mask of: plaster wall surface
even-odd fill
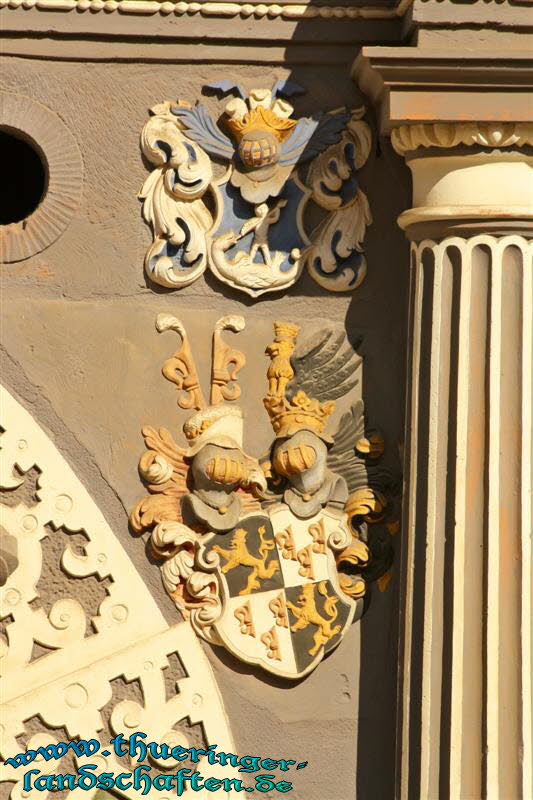
[[[161,364],[178,346],[174,334],[157,335],[153,320],[163,310],[179,316],[185,322],[205,386],[210,366],[210,341],[214,322],[225,313],[240,313],[246,317],[246,332],[225,337],[244,351],[248,360],[241,379],[247,450],[261,456],[273,436],[261,400],[265,390],[265,345],[271,340],[273,319],[296,321],[305,333],[327,326],[343,328],[364,360],[363,380],[355,393],[364,398],[370,423],[383,431],[388,447],[386,462],[396,466],[402,442],[407,275],[407,248],[394,220],[408,204],[410,186],[406,169],[387,143],[380,143],[359,175],[375,219],[365,238],[369,274],[354,294],[328,294],[304,275],[290,290],[254,301],[224,286],[208,274],[178,293],[148,283],[141,265],[152,235],[142,220],[136,195],[148,171],[139,150],[139,135],[151,105],[178,97],[193,102],[202,96],[202,85],[223,76],[250,89],[288,75],[309,90],[294,103],[298,116],[361,103],[349,76],[349,65],[323,68],[313,63],[289,69],[264,65],[84,62],[82,52],[79,61],[52,61],[13,57],[2,60],[0,88],[39,101],[59,115],[75,137],[83,157],[83,199],[67,230],[57,241],[33,258],[3,266],[3,381],[46,429],[95,499],[170,622],[179,614],[162,589],[158,567],[147,558],[143,540],[130,535],[126,515],[144,492],[135,469],[143,447],[139,429],[146,424],[169,427],[178,441],[185,414],[177,408],[174,388],[161,377]],[[220,650],[204,646],[219,683],[239,753],[308,761],[310,766],[294,774],[294,800],[351,800],[357,797],[393,798],[398,560],[392,580],[385,593],[374,589],[370,608],[361,623],[354,625],[342,645],[309,676],[296,685],[264,677]],[[209,97],[202,100],[214,110],[217,102]],[[343,409],[340,403],[332,427]]]

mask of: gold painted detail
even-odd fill
[[[289,621],[287,612],[287,608],[284,591],[279,594],[269,602],[269,608],[275,617],[276,623],[279,627],[288,628],[289,626]]]
[[[317,523],[311,524],[308,529],[308,531],[313,540],[312,551],[318,554],[326,554],[326,544],[324,524],[322,519]]]
[[[335,560],[338,567],[341,571],[344,564],[353,567],[364,568],[369,564],[370,558],[370,552],[368,546],[362,541],[357,536],[353,535],[352,542],[344,549],[336,554]],[[364,596],[366,592],[366,582],[359,576],[339,572],[339,583],[342,591],[350,597],[356,599]]]
[[[227,80],[210,85],[218,94],[233,94],[216,120],[202,104],[168,100],[154,106],[141,134],[141,150],[153,166],[140,191],[145,219],[153,229],[153,241],[145,255],[145,270],[151,281],[177,289],[192,284],[209,268],[218,279],[253,297],[287,288],[298,280],[305,266],[316,283],[334,292],[354,291],[367,273],[362,249],[366,229],[372,220],[366,196],[352,179],[369,157],[372,138],[370,126],[362,120],[366,108],[338,109],[314,118],[291,119],[295,110],[286,98],[305,90],[292,82],[276,81],[272,88],[257,87],[247,92]],[[307,201],[329,212],[314,228]],[[242,220],[238,197],[253,206],[253,214]],[[212,156],[225,161],[227,169],[223,177],[219,177]],[[351,257],[354,250],[360,254],[357,263]],[[236,190],[229,194],[223,187],[229,185]]]
[[[355,576],[351,576],[344,574],[339,574],[339,584],[343,592],[348,596],[354,599],[362,598],[366,592],[366,583],[362,578]]]
[[[295,632],[306,629],[310,624],[318,627],[313,638],[313,645],[308,651],[311,656],[316,655],[321,647],[327,643],[330,639],[341,631],[341,625],[332,625],[338,615],[337,606],[338,600],[337,596],[329,596],[327,592],[327,581],[321,581],[318,585],[318,593],[325,598],[324,609],[326,617],[321,616],[316,606],[315,593],[315,584],[307,584],[302,586],[296,605],[287,600],[287,606],[297,620],[291,627],[291,631]]]
[[[264,405],[281,409],[275,431],[295,440],[273,443],[263,474],[259,461],[243,451],[243,410],[224,401],[236,397],[235,380],[245,358],[221,339],[224,330],[242,330],[245,321],[237,317],[223,317],[214,328],[210,402],[218,404],[205,406],[189,340],[180,319],[161,314],[156,323],[159,331],[173,330],[180,335],[180,348],[165,364],[165,376],[179,389],[178,404],[197,410],[183,425],[188,447],[182,450],[166,429],[143,428],[147,451],[140,460],[139,471],[149,493],[131,512],[131,527],[135,533],[149,532],[152,553],[160,560],[163,586],[198,635],[273,673],[297,678],[316,666],[315,657],[327,641],[365,611],[361,600],[369,583],[378,580],[382,592],[389,582],[393,553],[387,538],[397,532],[397,481],[390,467],[376,464],[385,449],[381,435],[366,428],[362,401],[355,401],[342,416],[333,437],[321,432],[333,404],[325,402],[328,397],[342,397],[356,384],[360,359],[345,347],[343,336],[333,330],[317,331],[296,350],[299,327],[291,322],[275,322],[275,341],[269,345],[268,390]],[[279,644],[295,649],[293,633],[310,625],[317,627],[309,630],[307,664],[280,654]],[[262,624],[251,594],[267,592],[262,613],[269,620]],[[320,491],[311,493],[300,477],[310,471]],[[319,409],[313,416],[296,413],[300,397],[306,409]],[[294,604],[286,605],[287,594]],[[303,503],[313,503],[310,511]]]
[[[247,109],[244,103],[240,104],[238,99],[230,102],[226,108],[226,116],[224,122],[238,145],[238,151],[242,161],[248,167],[263,167],[276,161],[278,157],[278,143],[283,141],[298,122],[276,113],[278,109],[285,112],[286,103],[278,99],[272,109],[260,105]],[[255,94],[262,93],[266,94],[267,90],[255,90]],[[258,98],[261,103],[265,98]]]
[[[187,0],[155,2],[144,0],[0,0],[0,8],[22,9],[23,10],[35,8],[42,11],[70,11],[98,13],[103,11],[107,13],[118,11],[123,14],[148,16],[156,14],[167,16],[171,14],[178,16],[196,16],[231,18],[237,17],[261,19],[265,18],[302,19],[373,19],[391,19],[402,18],[414,0],[402,0],[395,9],[371,6],[329,6],[293,3],[285,5],[271,3],[203,2],[188,2]]]
[[[180,348],[168,359],[163,363],[162,372],[165,378],[176,385],[180,393],[177,402],[179,407],[187,410],[193,408],[199,410],[204,408],[206,404],[200,387],[198,374],[190,346],[189,338],[183,325],[179,319],[168,314],[159,314],[156,321],[156,327],[159,333],[168,330],[173,330],[179,334],[182,342]]]
[[[281,653],[278,635],[275,627],[272,627],[269,631],[261,635],[260,639],[267,651],[267,656],[269,659],[281,661]]]
[[[300,327],[293,323],[287,323],[276,321],[274,325],[275,338],[273,342],[267,346],[265,352],[270,358],[270,363],[267,370],[268,388],[268,396],[283,397],[287,386],[294,376],[294,372],[290,360],[296,345],[296,339],[300,331]]]
[[[298,574],[306,578],[313,580],[315,576],[313,566],[312,549],[312,545],[308,545],[297,552],[297,559],[301,566],[298,570]]]
[[[265,527],[261,525],[258,529],[260,543],[259,551],[261,558],[256,557],[249,553],[247,546],[247,531],[241,527],[236,530],[232,537],[229,550],[224,549],[217,545],[213,546],[214,551],[224,558],[226,562],[221,571],[224,574],[240,566],[251,567],[252,571],[249,576],[246,587],[238,593],[242,595],[246,595],[260,588],[260,581],[270,579],[279,569],[279,563],[275,560],[268,561],[268,553],[275,549],[275,543],[265,540]]]
[[[252,618],[250,603],[248,602],[234,610],[234,617],[239,621],[240,631],[243,635],[248,635],[254,637],[256,636],[255,627]]]
[[[324,431],[327,422],[335,407],[334,401],[321,402],[308,396],[303,390],[297,391],[289,400],[285,394],[287,386],[294,376],[290,358],[296,346],[296,338],[300,330],[299,326],[289,323],[274,322],[275,339],[266,349],[266,353],[272,360],[267,370],[268,391],[263,401],[273,428],[278,437],[291,436],[299,430],[310,430],[320,434]],[[300,457],[305,460],[303,452]]]
[[[217,456],[208,461],[205,467],[205,472],[208,477],[218,483],[230,485],[242,481],[245,477],[246,473],[245,466],[242,461],[238,461],[227,456]]]
[[[140,533],[164,521],[182,521],[180,499],[187,491],[187,478],[189,467],[184,458],[185,451],[177,446],[169,431],[164,428],[156,429],[150,426],[144,426],[142,432],[147,451],[141,457],[139,464],[139,472],[150,493],[137,503],[130,515],[130,523],[134,533]]]
[[[296,120],[289,119],[278,115],[273,109],[266,108],[258,106],[249,110],[242,116],[235,115],[226,119],[226,125],[233,134],[239,143],[247,133],[268,130],[272,132],[280,142],[282,141],[290,130],[297,124]]]
[[[149,492],[134,508],[129,518],[133,533],[149,532],[151,552],[160,560],[163,584],[176,605],[198,634],[210,642],[220,642],[213,625],[222,612],[220,578],[200,563],[199,554],[202,537],[211,529],[224,531],[233,527],[239,516],[261,511],[254,492],[265,480],[257,461],[243,451],[243,413],[241,407],[223,402],[238,397],[240,389],[234,381],[245,360],[243,354],[227,346],[220,336],[224,330],[241,331],[244,327],[244,318],[231,315],[220,318],[215,326],[212,343],[211,405],[206,405],[199,383],[198,374],[185,328],[179,319],[168,314],[159,314],[155,325],[159,332],[174,330],[181,338],[181,347],[164,364],[163,375],[178,387],[178,406],[197,410],[184,424],[183,429],[188,445],[187,449],[179,447],[166,429],[146,426],[142,431],[147,449],[139,461],[140,475]],[[199,492],[197,481],[200,475],[213,488]],[[189,502],[186,525],[184,519],[184,501]],[[208,445],[210,449],[203,457],[199,452]]]
[[[156,320],[156,328],[160,333],[169,330],[177,332],[181,338],[181,346],[163,365],[162,372],[165,378],[176,385],[181,394],[178,397],[178,404],[181,408],[203,410],[207,407],[199,382],[198,372],[192,353],[189,339],[184,326],[178,318],[166,313],[160,313]],[[237,383],[237,374],[246,363],[244,354],[226,344],[221,335],[223,330],[241,331],[245,328],[244,317],[235,315],[228,315],[219,319],[215,326],[212,342],[212,359],[210,401],[211,406],[216,406],[226,401],[236,400],[240,395],[240,388]],[[190,427],[190,438],[195,438],[212,424],[212,420],[207,418],[198,421],[195,427]]]
[[[366,456],[371,459],[377,459],[381,457],[385,450],[385,442],[383,437],[378,431],[374,431],[358,439],[355,444],[355,448],[360,455]]]
[[[310,468],[315,464],[317,456],[315,448],[308,444],[302,443],[295,447],[288,447],[275,453],[274,456],[273,466],[278,474],[285,477],[296,474],[299,474]]]
[[[355,516],[360,517],[366,522],[376,522],[380,520],[388,504],[387,499],[382,492],[369,486],[363,486],[356,490],[349,496],[345,506],[345,511],[351,517]]]
[[[275,537],[276,542],[281,551],[281,554],[284,559],[296,561],[297,557],[292,527],[290,525],[285,529],[277,533]]]
[[[237,400],[241,393],[240,387],[237,383],[237,374],[246,363],[244,354],[226,344],[222,339],[222,331],[227,329],[237,332],[243,330],[245,323],[242,317],[234,315],[229,315],[220,319],[216,324],[213,336],[212,357],[211,390],[210,402],[213,406],[225,401]]]

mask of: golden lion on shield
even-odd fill
[[[231,541],[229,550],[225,550],[216,544],[212,549],[223,557],[227,563],[221,568],[224,574],[239,566],[253,567],[248,579],[246,587],[238,593],[242,595],[250,594],[255,589],[260,589],[260,583],[258,579],[265,580],[271,579],[279,568],[279,564],[274,560],[267,564],[268,553],[275,548],[275,542],[269,542],[264,539],[265,527],[261,526],[258,531],[261,544],[258,551],[263,558],[258,558],[249,553],[246,543],[247,533],[245,529],[239,527],[235,532]]]
[[[321,581],[318,585],[318,591],[325,598],[324,609],[329,619],[322,617],[316,607],[313,583],[302,585],[297,606],[287,600],[286,604],[296,618],[296,622],[291,627],[291,631],[294,632],[305,629],[310,623],[318,628],[313,637],[314,645],[309,651],[309,655],[314,656],[323,645],[330,639],[341,631],[342,626],[338,624],[332,628],[332,624],[337,617],[338,613],[336,606],[339,598],[327,595],[327,581]]]

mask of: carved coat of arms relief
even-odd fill
[[[388,537],[373,541],[368,531],[388,514],[387,474],[376,465],[385,447],[380,435],[366,433],[362,401],[355,402],[342,417],[333,436],[326,431],[336,400],[351,391],[358,380],[359,358],[343,334],[323,329],[297,345],[299,327],[292,323],[274,322],[274,340],[265,350],[269,358],[264,406],[275,435],[268,453],[259,459],[243,449],[244,414],[235,402],[241,394],[237,375],[245,364],[245,356],[222,339],[225,330],[242,331],[245,319],[232,315],[219,319],[213,335],[210,401],[204,399],[187,332],[179,319],[162,313],[155,324],[159,332],[174,330],[180,337],[180,348],[163,364],[163,375],[178,387],[178,405],[193,412],[182,427],[187,444],[181,448],[166,429],[143,428],[147,450],[140,459],[139,472],[150,493],[135,506],[130,518],[134,533],[149,531],[152,552],[160,562],[164,587],[198,635],[213,644],[223,646],[240,659],[284,678],[300,678],[314,669],[323,657],[340,643],[350,624],[364,613],[368,584],[388,572],[393,554]]]
[[[140,139],[143,153],[154,167],[140,191],[144,218],[152,226],[154,239],[145,257],[145,271],[153,282],[175,289],[190,285],[208,268],[219,280],[254,297],[293,285],[305,267],[320,286],[333,291],[349,291],[359,286],[367,270],[362,246],[366,228],[371,221],[368,202],[357,181],[357,171],[367,161],[371,145],[370,126],[362,120],[364,107],[353,110],[342,109],[313,118],[295,119],[287,97],[304,91],[294,83],[278,81],[272,89],[255,89],[247,93],[227,80],[207,87],[221,95],[231,94],[218,121],[214,120],[203,105],[167,101],[153,107]],[[321,221],[310,229],[308,209],[312,205],[321,212]]]

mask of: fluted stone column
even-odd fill
[[[413,208],[403,213],[398,221],[411,241],[411,290],[403,582],[403,660],[400,683],[399,796],[404,800],[437,798],[506,800],[533,799],[532,708],[532,518],[533,215],[533,125],[450,124],[401,126],[392,131],[392,145],[406,160],[413,174]]]
[[[397,797],[403,800],[533,800],[532,703],[532,633],[533,267],[533,63],[528,52],[527,14],[506,2],[494,5],[491,20],[502,28],[497,34],[486,29],[487,4],[474,1],[467,6],[445,0],[414,0],[409,25],[411,47],[365,47],[354,62],[353,77],[375,106],[379,129],[410,167],[413,183],[413,205],[397,220],[411,242],[410,267],[411,283],[402,570],[401,651],[398,699]],[[491,37],[491,49],[483,45]]]
[[[412,18],[416,47],[364,48],[354,64],[354,79],[375,104],[379,129],[410,167],[413,181],[413,205],[397,220],[411,242],[410,267],[411,283],[402,570],[401,651],[398,699],[397,797],[406,800],[533,800],[532,703],[532,570],[533,242],[533,107],[531,103],[532,66],[521,45],[519,16],[512,50],[477,51],[469,34],[456,25],[457,4],[414,0]],[[478,25],[485,12],[475,5],[468,8]],[[510,47],[511,38],[496,39]]]

